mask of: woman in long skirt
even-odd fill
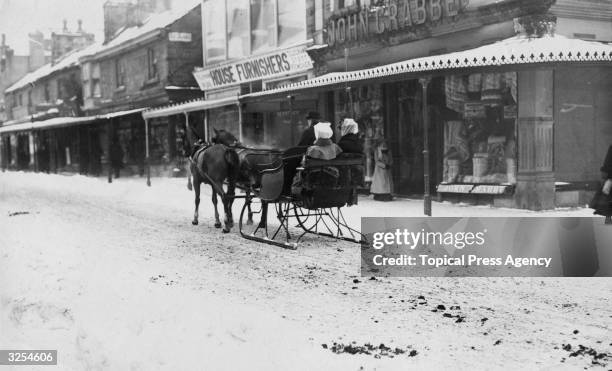
[[[375,168],[370,191],[374,196],[374,200],[383,201],[389,201],[393,200],[392,193],[393,186],[392,181],[391,170],[393,159],[385,141],[383,139],[377,146],[375,154]]]

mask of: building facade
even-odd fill
[[[120,148],[125,174],[144,174],[145,150],[145,124],[139,112],[147,108],[196,98],[202,95],[191,72],[194,66],[202,64],[201,20],[200,4],[196,3],[176,4],[176,8],[167,8],[155,2],[140,1],[137,5],[109,3],[105,4],[105,14],[116,22],[105,21],[105,25],[120,30],[126,28],[113,37],[94,53],[81,59],[84,103],[83,108],[88,116],[97,115],[116,115],[107,126],[108,133],[101,145],[105,148]],[[172,175],[177,158],[176,123],[168,119],[160,119],[150,124],[151,158],[155,175]],[[126,17],[117,18],[116,12],[126,11]],[[125,19],[123,27],[116,23],[117,19]],[[107,30],[106,35],[113,35],[113,30]],[[130,17],[138,17],[137,21]]]
[[[309,50],[321,35],[317,33],[315,0],[285,1],[279,0],[235,1],[231,0],[213,1],[204,0],[202,7],[204,65],[193,72],[208,101],[236,98],[234,103],[208,109],[205,114],[206,125],[199,130],[225,129],[231,132],[246,145],[273,148],[288,148],[298,139],[306,124],[305,113],[316,109],[316,96],[301,96],[295,100],[268,101],[243,105],[238,103],[237,96],[292,82],[307,80],[316,74]]]

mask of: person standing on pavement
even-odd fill
[[[603,187],[596,194],[590,206],[590,207],[594,209],[594,214],[605,216],[605,224],[612,224],[612,144],[608,150],[604,163],[601,169],[603,181]]]
[[[118,137],[114,136],[111,144],[110,151],[110,158],[111,166],[114,172],[114,177],[119,179],[120,175],[120,171],[123,166],[123,159],[124,153]]]
[[[381,201],[389,201],[393,200],[392,193],[393,186],[392,181],[391,171],[392,163],[392,157],[385,140],[381,139],[375,151],[375,168],[370,191],[374,196],[374,200]]]

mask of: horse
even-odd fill
[[[223,233],[229,233],[233,225],[232,207],[234,199],[236,183],[239,171],[239,159],[235,150],[231,147],[236,145],[238,142],[228,131],[214,129],[215,135],[212,141],[214,143],[197,150],[190,159],[191,164],[190,168],[193,179],[192,183],[195,194],[195,207],[193,225],[198,225],[198,214],[200,199],[200,189],[201,183],[210,184],[212,188],[212,200],[215,211],[215,228],[221,228],[222,225],[219,219],[219,214],[217,206],[217,193],[221,196],[225,216],[223,228]],[[226,179],[228,183],[227,192],[223,192],[223,184]]]

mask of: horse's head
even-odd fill
[[[240,144],[239,142],[234,135],[224,129],[219,130],[215,128],[213,128],[215,136],[212,138],[212,142],[218,144],[222,144],[228,146],[236,146]]]

